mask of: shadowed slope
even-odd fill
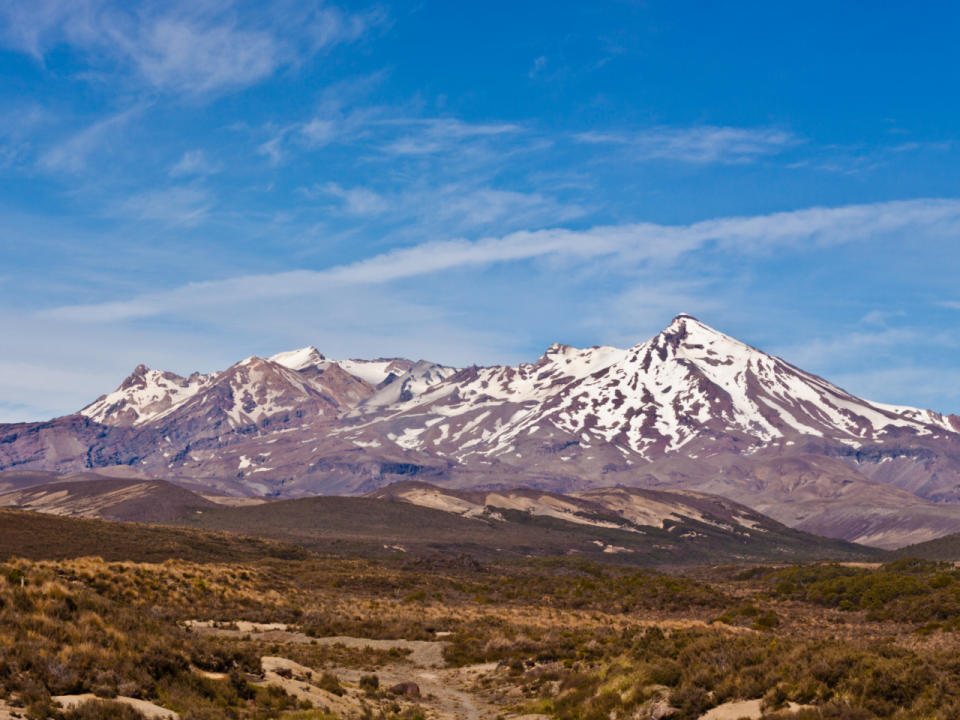
[[[180,528],[62,517],[14,509],[0,509],[0,559],[15,556],[33,559],[52,559],[97,556],[109,561],[159,562],[172,558],[201,562],[248,562],[266,558],[301,559],[309,555],[302,548],[229,533],[206,532]]]
[[[239,508],[218,508],[184,518],[183,526],[241,532],[302,545],[310,549],[368,553],[451,554],[467,553],[479,557],[576,555],[609,562],[642,565],[707,563],[744,560],[865,559],[883,555],[878,551],[793,530],[767,518],[762,518],[765,532],[748,532],[727,526],[717,517],[678,517],[665,522],[663,527],[635,526],[632,530],[573,522],[559,517],[538,515],[520,509],[498,508],[495,513],[474,517],[389,499],[342,497],[314,497]]]

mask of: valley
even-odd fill
[[[744,716],[801,720],[950,717],[960,709],[956,664],[960,574],[954,564],[913,559],[795,565],[705,564],[655,571],[581,558],[504,557],[480,560],[464,554],[394,554],[380,558],[299,550],[269,541],[148,525],[58,517],[7,509],[0,514],[6,540],[13,517],[50,518],[51,528],[32,523],[31,559],[11,556],[0,568],[0,695],[10,717],[55,718],[235,718],[431,720],[514,718],[689,720]],[[67,551],[56,543],[75,538],[95,539],[107,527],[129,537],[125,551],[115,535],[101,535],[103,560],[90,546]]]

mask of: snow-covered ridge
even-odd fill
[[[893,432],[928,437],[959,433],[955,419],[924,410],[868,402],[685,315],[679,315],[660,334],[631,348],[550,346],[535,363],[458,370],[428,362],[395,358],[332,360],[311,346],[261,359],[253,356],[220,373],[184,377],[140,367],[117,389],[80,412],[104,424],[143,425],[191,408],[213,417],[202,403],[215,403],[232,427],[260,423],[278,413],[343,421],[328,431],[361,447],[390,447],[442,455],[464,462],[496,459],[513,465],[555,467],[558,463],[629,464],[680,452],[695,456],[720,444],[747,454],[769,445],[794,444],[804,436],[856,447],[881,442]]]
[[[118,389],[101,397],[81,410],[80,414],[100,423],[139,425],[162,417],[181,405],[211,384],[214,376],[195,373],[186,379],[173,373],[150,369],[140,364]]]
[[[324,365],[329,362],[323,354],[313,346],[308,346],[304,348],[279,353],[270,357],[269,360],[292,370],[301,370],[308,367],[315,367]]]
[[[296,408],[301,400],[322,394],[332,407],[317,410],[316,414],[334,416],[369,400],[374,407],[410,399],[453,374],[457,370],[426,361],[413,362],[402,358],[336,361],[327,358],[312,345],[300,349],[279,353],[267,359],[250,356],[223,371],[209,374],[195,373],[188,378],[141,365],[115,390],[82,409],[80,413],[98,422],[111,425],[143,425],[166,418],[174,412],[213,401],[211,394],[192,402],[196,397],[212,390],[217,395],[216,404],[223,405],[229,426],[236,427],[257,423],[270,416]]]
[[[679,315],[660,334],[629,349],[598,347],[582,349],[553,344],[536,363],[468,369],[426,389],[411,400],[389,406],[387,419],[376,419],[354,432],[359,435],[389,424],[391,438],[406,448],[426,451],[445,448],[461,461],[486,456],[517,464],[528,464],[530,443],[556,445],[550,438],[568,438],[580,447],[557,459],[568,462],[595,443],[620,452],[621,461],[650,459],[679,451],[694,453],[692,443],[712,443],[728,437],[747,453],[771,444],[795,443],[799,437],[822,438],[857,447],[882,440],[891,432],[906,431],[918,437],[956,431],[949,419],[929,411],[875,404],[858,398],[824,380],[717,331],[688,315]]]

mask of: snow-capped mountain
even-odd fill
[[[536,363],[515,367],[469,368],[392,407],[384,415],[361,427],[363,433],[375,428],[405,448],[428,451],[445,445],[461,461],[479,457],[529,465],[531,451],[537,456],[554,447],[561,461],[571,461],[586,451],[619,453],[621,462],[649,461],[681,453],[689,457],[724,450],[748,455],[763,448],[819,438],[858,448],[905,435],[942,440],[960,433],[960,419],[927,411],[866,402],[811,374],[727,336],[684,314],[653,338],[627,350],[605,347],[578,349],[554,344]]]
[[[456,371],[427,361],[413,362],[405,359],[355,360],[329,360],[313,346],[274,355],[268,359],[252,356],[219,373],[206,374],[194,373],[187,378],[141,365],[114,391],[101,397],[80,411],[82,415],[105,425],[143,425],[167,422],[171,415],[202,413],[212,424],[224,424],[233,429],[259,424],[269,418],[294,413],[300,418],[332,417],[369,400],[381,405],[392,402],[392,397],[409,399]]]
[[[679,487],[731,497],[791,525],[841,537],[890,545],[916,533],[960,530],[960,418],[918,409],[872,403],[681,314],[656,336],[629,349],[552,345],[534,364],[457,369],[399,358],[331,360],[312,347],[242,361],[221,372],[184,377],[139,366],[117,389],[68,418],[0,429],[0,466],[71,471],[125,463],[153,476],[189,478],[226,492],[283,496],[370,492],[394,480],[416,478],[456,488],[528,486],[564,492],[607,486]]]

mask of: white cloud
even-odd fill
[[[113,214],[124,217],[160,222],[169,225],[195,225],[204,217],[211,207],[212,203],[206,192],[192,187],[172,187],[170,188],[147,191],[133,196],[117,204],[114,208]]]
[[[536,77],[546,67],[547,59],[545,56],[538,56],[534,61],[528,73],[528,77],[532,79]]]
[[[388,155],[407,156],[430,155],[453,152],[461,145],[463,141],[514,135],[523,131],[521,126],[508,123],[491,124],[477,123],[468,123],[455,118],[433,118],[419,119],[403,118],[385,122],[384,124],[400,126],[404,129],[400,136],[385,143],[380,149]]]
[[[192,94],[203,94],[212,90],[249,85],[272,74],[281,62],[282,50],[274,36],[268,32],[242,30],[230,25],[205,25],[191,19],[161,17],[145,24],[131,35],[113,29],[109,34],[135,65],[144,79],[156,88]]]
[[[4,44],[30,54],[42,61],[56,45],[67,44],[85,52],[93,66],[103,68],[105,59],[117,66],[131,68],[140,81],[157,90],[197,96],[248,86],[271,75],[282,66],[295,66],[323,49],[355,40],[384,18],[380,13],[348,13],[331,6],[314,6],[293,2],[276,1],[241,25],[231,5],[213,0],[200,0],[130,4],[105,0],[33,0],[29,2],[8,2],[0,5],[0,39]]]
[[[85,171],[90,156],[100,152],[114,143],[120,128],[144,109],[144,105],[139,105],[94,123],[46,151],[39,159],[39,166],[48,171],[60,171],[78,173]]]
[[[282,160],[284,155],[283,150],[283,145],[286,133],[284,132],[259,145],[257,149],[257,153],[267,157],[273,165],[279,164]]]
[[[484,144],[515,136],[523,132],[521,125],[470,123],[454,118],[429,118],[413,117],[379,108],[359,108],[345,109],[345,98],[328,92],[313,117],[306,121],[267,129],[271,136],[257,148],[258,154],[266,156],[275,165],[299,151],[316,151],[334,144],[362,142],[364,147],[386,159],[430,160],[455,154],[461,161],[468,155],[475,157],[480,152],[490,159],[506,157],[502,148],[487,150]],[[365,86],[376,82],[376,77],[360,84]]]
[[[706,125],[684,128],[660,127],[629,133],[587,131],[573,136],[580,142],[591,144],[607,144],[625,147],[633,157],[641,159],[663,159],[696,164],[734,164],[751,162],[763,156],[777,154],[799,142],[798,138],[790,132],[768,128],[743,128]]]
[[[337,183],[327,183],[300,190],[308,198],[333,198],[337,203],[336,209],[345,215],[368,219],[376,217],[393,227],[403,228],[397,232],[413,235],[441,235],[473,234],[478,231],[505,230],[566,221],[584,216],[588,211],[580,205],[559,202],[551,196],[537,192],[527,193],[464,183],[451,183],[434,186],[418,185],[383,193],[364,187],[346,188]]]
[[[318,117],[311,120],[300,128],[300,132],[310,147],[319,147],[327,145],[334,140],[338,136],[337,125],[334,121],[327,119],[323,119]]]
[[[205,153],[201,150],[192,150],[184,153],[178,161],[170,168],[169,175],[172,177],[178,177],[215,174],[221,170],[220,164],[212,162],[207,158]]]
[[[927,336],[912,328],[887,328],[881,330],[866,332],[847,332],[828,338],[806,338],[801,344],[778,347],[771,351],[793,364],[802,368],[811,368],[832,366],[837,367],[868,355],[872,357],[892,351],[899,347],[913,346],[917,344],[942,344],[946,339]]]
[[[323,192],[340,200],[344,210],[347,214],[362,216],[378,215],[386,211],[390,206],[389,202],[381,195],[369,189],[360,187],[347,189],[336,183],[329,183],[323,188]]]
[[[419,219],[421,227],[433,225],[454,232],[468,232],[477,228],[486,228],[502,224],[512,227],[527,227],[549,223],[559,223],[583,216],[586,212],[582,206],[574,204],[560,204],[550,196],[537,192],[522,192],[486,187],[474,187],[458,183],[452,183],[436,188],[430,188],[403,194],[401,207]]]
[[[919,407],[945,413],[956,412],[960,398],[960,371],[953,368],[914,366],[907,366],[832,374],[830,380],[835,384],[860,397],[879,402]]]
[[[866,325],[871,326],[883,327],[896,318],[902,317],[906,314],[901,311],[886,311],[877,309],[867,313],[861,318],[860,322]]]
[[[325,270],[302,270],[191,284],[166,292],[145,295],[125,301],[65,307],[47,312],[52,315],[84,322],[108,322],[180,312],[201,304],[224,305],[239,299],[306,296],[320,288],[381,284],[455,269],[484,267],[496,263],[519,262],[548,257],[575,264],[598,258],[613,258],[619,267],[668,266],[687,253],[710,245],[738,253],[768,252],[778,245],[849,242],[876,238],[896,231],[909,231],[914,239],[932,234],[960,232],[960,200],[918,200],[832,208],[817,208],[762,216],[726,218],[670,227],[648,223],[575,230],[560,228],[518,232],[472,241],[462,239],[424,242]]]

